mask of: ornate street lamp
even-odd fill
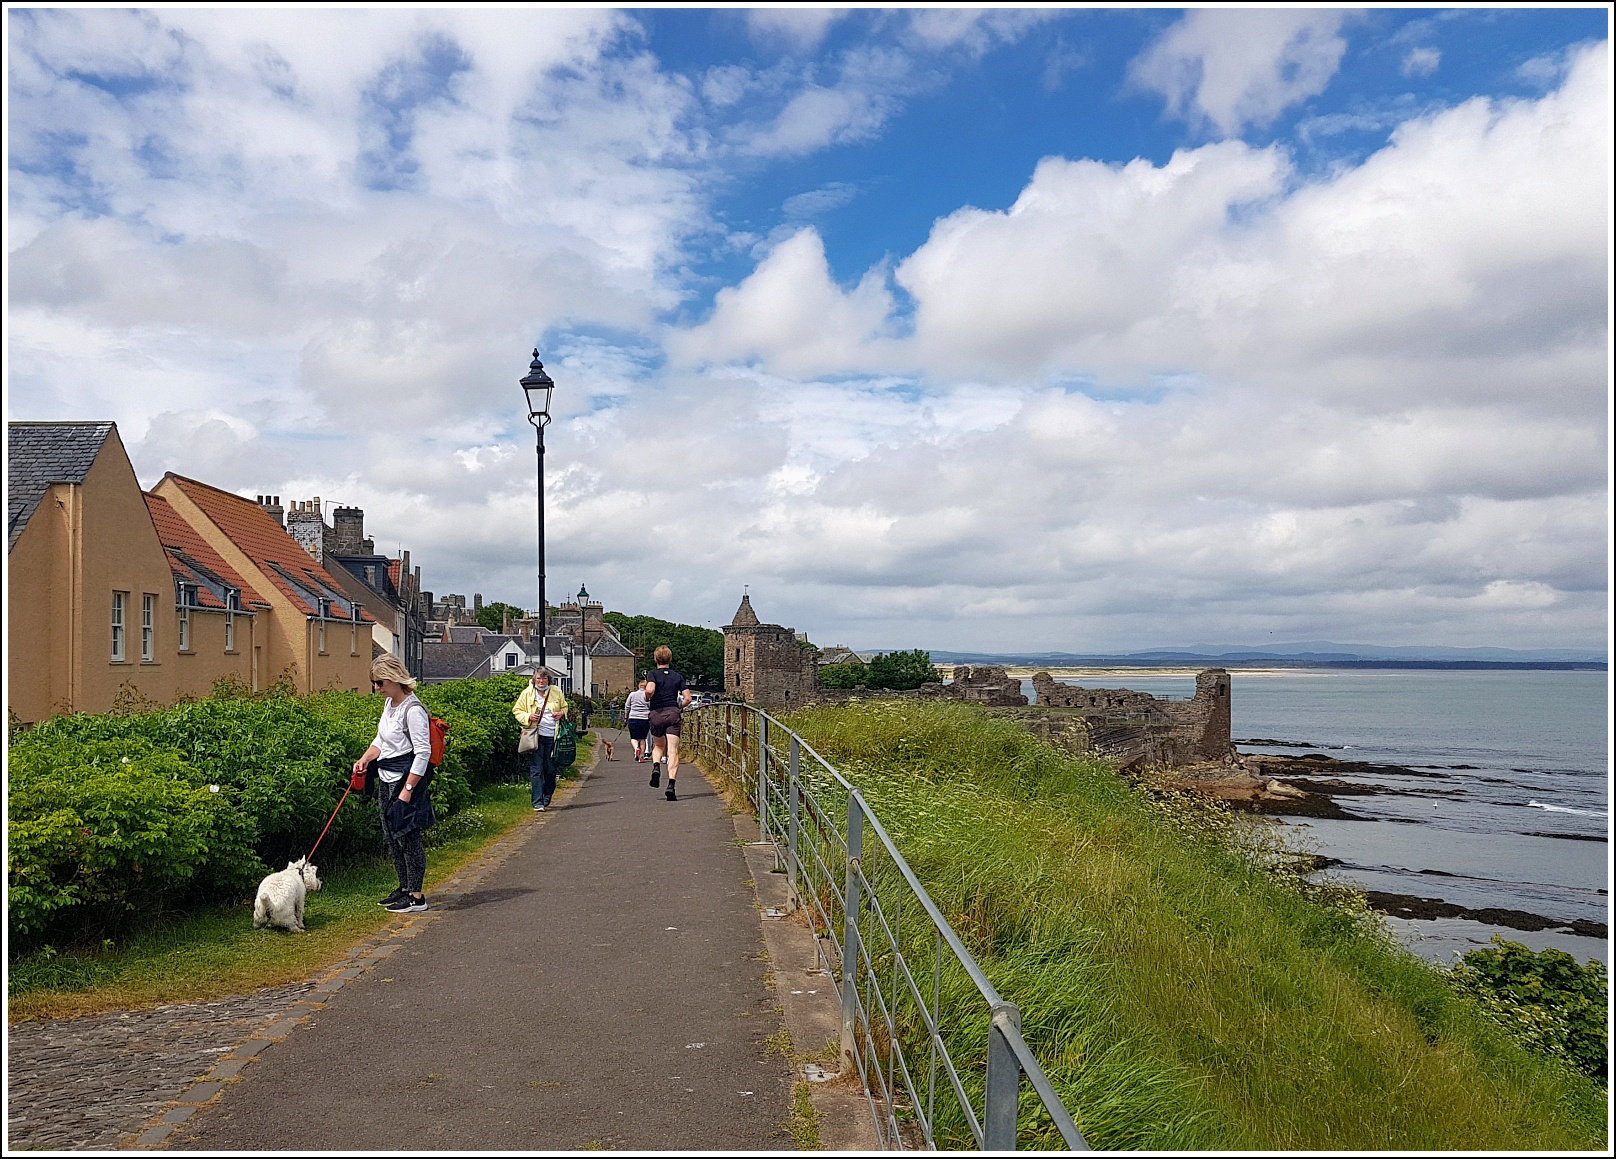
[[[547,668],[546,637],[545,537],[544,526],[544,428],[551,421],[550,406],[554,383],[545,370],[535,347],[528,374],[519,381],[525,394],[528,411],[528,421],[535,427],[537,439],[537,498],[539,634],[540,668]]]

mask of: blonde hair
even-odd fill
[[[658,665],[671,664],[672,656],[671,649],[665,645],[661,645],[656,648],[654,654],[654,662]]]
[[[372,681],[387,680],[413,690],[417,682],[398,658],[390,654],[384,654],[373,661],[370,667],[370,676]]]

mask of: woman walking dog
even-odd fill
[[[386,700],[374,740],[352,769],[357,775],[373,762],[383,835],[400,883],[396,890],[378,903],[394,913],[416,913],[428,909],[423,891],[426,860],[422,832],[436,822],[430,796],[429,762],[431,751],[430,713],[414,694],[415,680],[395,656],[385,655],[373,661],[370,671],[373,690],[383,692]]]

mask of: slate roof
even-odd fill
[[[596,657],[633,657],[633,652],[618,640],[608,635],[604,635],[589,647],[589,655]]]
[[[81,483],[116,424],[103,422],[8,422],[8,553],[13,547],[49,486],[54,483]]]
[[[164,548],[177,581],[194,586],[197,594],[197,606],[215,609],[225,609],[225,590],[233,587],[240,592],[240,605],[243,610],[266,609],[270,606],[162,497],[146,494],[145,500],[159,539]]]
[[[283,595],[290,599],[308,615],[318,615],[318,601],[322,596],[330,601],[330,616],[339,619],[349,618],[355,605],[334,578],[271,516],[255,502],[189,478],[170,473],[166,476],[244,553]],[[364,622],[374,622],[374,617],[360,607],[359,618]]]
[[[476,676],[487,676],[491,654],[479,643],[455,643],[427,640],[423,642],[423,680],[456,680]]]
[[[487,634],[486,629],[476,626],[451,625],[446,629],[450,642],[458,644],[476,644]]]

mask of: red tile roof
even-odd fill
[[[388,567],[388,573],[395,593],[402,593],[401,573],[402,559],[389,560]]]
[[[226,606],[209,588],[205,576],[196,573],[198,565],[225,585],[239,589],[242,609],[267,608],[268,604],[163,498],[147,493],[145,500],[158,536],[169,558],[171,568],[177,578],[196,587],[199,606],[220,609]]]
[[[324,591],[346,605],[349,599],[338,584],[271,515],[251,500],[170,472],[167,476],[258,568],[280,592],[311,615],[318,614],[318,608],[302,588],[306,586],[314,592]],[[374,617],[360,608],[361,620],[374,622]]]

